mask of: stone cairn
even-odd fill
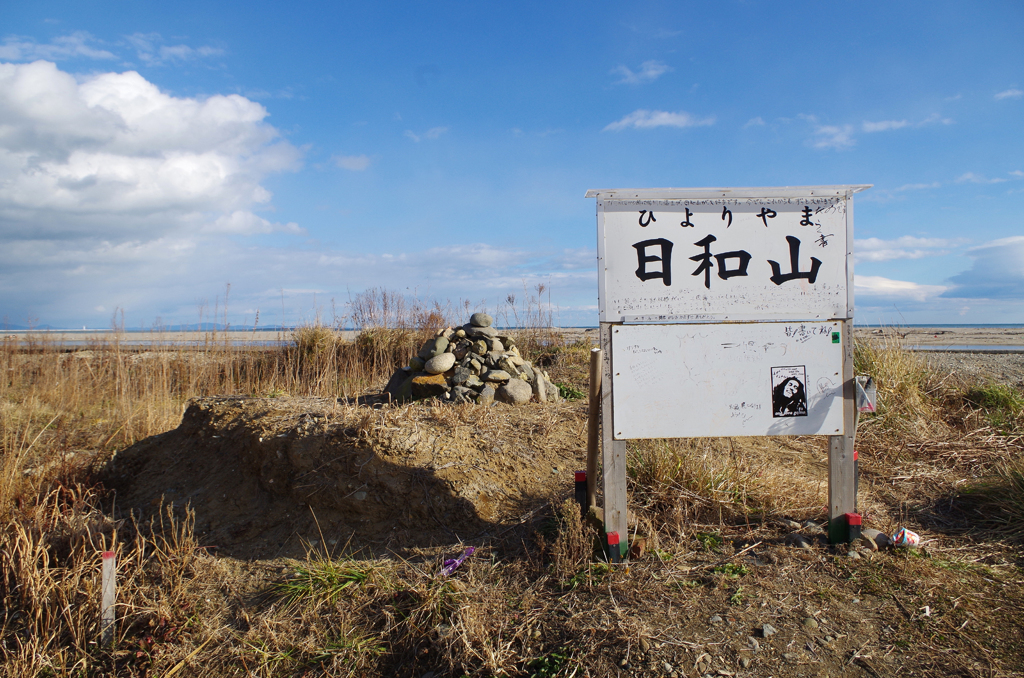
[[[535,400],[542,403],[560,400],[558,388],[550,380],[547,374],[524,359],[510,336],[501,334],[493,326],[493,318],[485,313],[474,313],[469,322],[458,329],[447,328],[425,343],[407,367],[397,369],[385,387],[384,395],[394,401],[402,402],[433,397],[452,403],[471,402],[482,405],[490,405],[497,401],[513,405],[519,405]]]

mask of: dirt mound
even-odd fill
[[[145,440],[118,454],[107,466],[107,484],[115,489],[117,505],[145,519],[158,513],[162,502],[182,514],[189,505],[196,513],[196,530],[205,545],[217,548],[219,553],[247,559],[305,555],[308,543],[368,552],[395,551],[472,541],[494,542],[509,535],[551,497],[571,497],[571,472],[585,460],[585,405],[569,404],[494,409],[471,405],[435,407],[422,404],[377,409],[330,399],[298,398],[221,398],[192,400],[178,429]]]

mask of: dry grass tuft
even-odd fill
[[[878,389],[877,413],[873,417],[862,419],[862,427],[866,429],[884,430],[896,436],[912,435],[923,438],[946,435],[946,427],[939,413],[938,401],[945,389],[951,389],[954,385],[943,382],[938,375],[929,369],[926,362],[916,354],[903,348],[899,335],[890,334],[880,341],[857,341],[854,348],[855,367],[857,374],[873,376]]]
[[[1019,454],[1013,458],[996,464],[986,477],[976,482],[963,491],[960,498],[961,504],[966,510],[974,528],[995,535],[999,538],[1015,542],[1024,542],[1024,457]]]

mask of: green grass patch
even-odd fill
[[[712,533],[706,532],[698,532],[695,536],[696,540],[700,543],[705,550],[712,551],[718,550],[724,542],[720,534],[716,532]]]
[[[559,395],[564,399],[569,401],[582,399],[588,396],[583,391],[568,384],[560,383],[555,383],[559,391]]]
[[[560,650],[553,651],[546,655],[535,659],[528,663],[526,670],[530,678],[553,678],[561,674],[569,667],[571,660],[570,652],[563,648],[558,649]]]
[[[315,557],[296,567],[294,575],[289,579],[276,585],[276,590],[291,600],[310,598],[324,599],[333,601],[340,597],[348,587],[361,585],[368,580],[374,567],[370,565],[348,560],[335,561],[329,558]]]
[[[714,568],[714,572],[723,574],[726,579],[736,579],[750,573],[749,568],[741,564],[728,563]]]

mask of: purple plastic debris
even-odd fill
[[[448,559],[444,561],[441,573],[444,576],[449,576],[471,555],[475,552],[475,547],[468,547],[462,555],[454,559]]]

